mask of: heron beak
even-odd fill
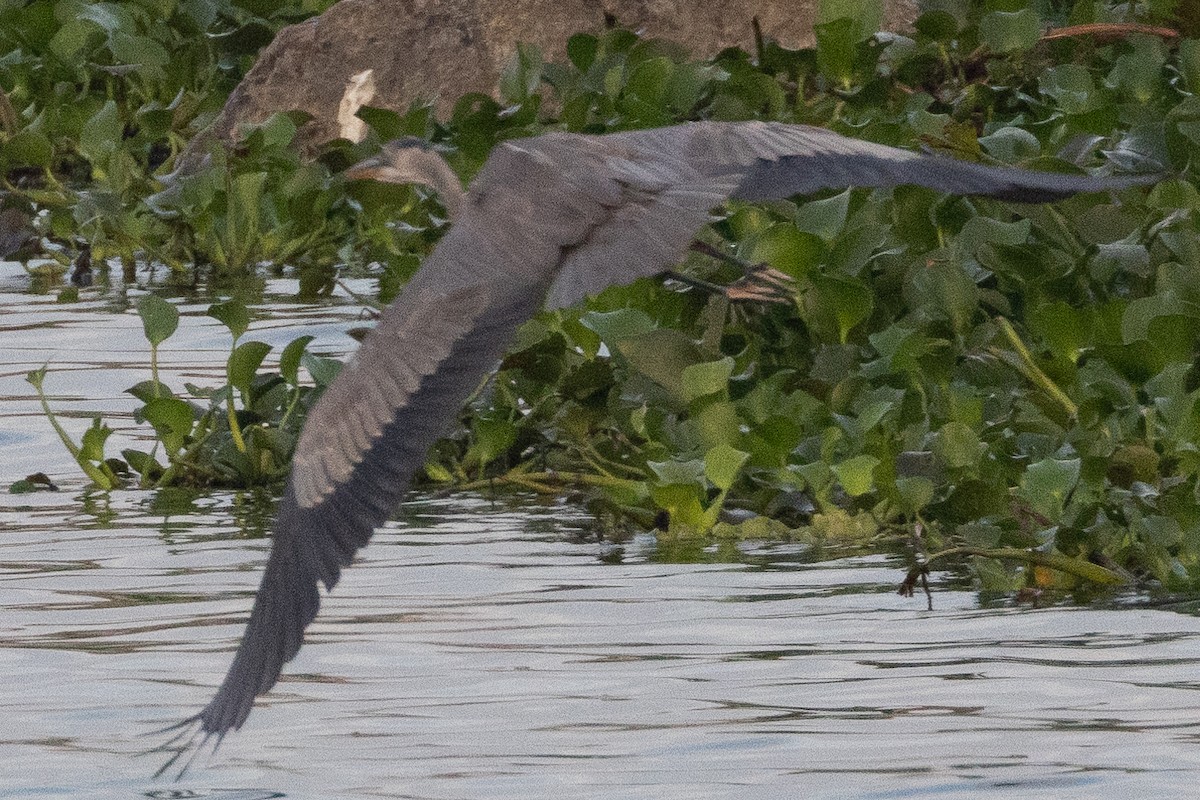
[[[363,160],[346,169],[343,174],[347,180],[385,180],[385,170],[389,167],[380,156],[375,156]]]

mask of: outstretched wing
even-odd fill
[[[344,568],[399,503],[413,473],[423,464],[426,452],[499,360],[517,328],[538,310],[564,251],[579,242],[601,207],[561,187],[553,175],[519,149],[507,148],[497,155],[491,174],[519,173],[529,177],[528,191],[477,197],[370,334],[309,415],[301,435],[276,524],[267,565],[248,624],[229,671],[215,696],[199,714],[171,728],[179,733],[158,750],[175,754],[160,773],[198,744],[241,727],[257,697],[275,685],[283,664],[294,656],[319,608],[319,584],[332,589]],[[575,209],[573,214],[545,214],[537,224],[511,224],[510,216],[536,218],[541,204]]]
[[[163,749],[181,755],[200,737],[221,736],[245,723],[256,697],[274,686],[284,663],[294,657],[302,644],[304,631],[317,614],[320,600],[318,583],[332,589],[342,570],[399,503],[413,473],[422,465],[429,446],[443,433],[468,396],[493,367],[516,328],[536,310],[537,303],[496,297],[478,285],[442,294],[422,294],[388,309],[353,361],[346,366],[310,414],[301,437],[273,533],[271,551],[249,621],[229,671],[215,696],[200,713],[179,725],[183,731]]]
[[[571,151],[602,158],[604,171],[623,189],[624,201],[565,262],[547,300],[550,307],[567,306],[608,286],[655,274],[679,262],[697,228],[704,224],[711,209],[727,199],[760,200],[784,198],[830,188],[918,185],[950,193],[987,196],[1017,202],[1045,202],[1084,192],[1117,190],[1158,181],[1158,176],[1106,178],[1030,171],[1012,167],[988,166],[851,139],[825,129],[771,122],[700,122],[677,126],[589,137],[551,135],[526,141],[526,146],[543,149],[564,164],[569,164]]]
[[[1049,202],[1084,192],[1112,191],[1159,181],[1159,176],[1140,176],[1116,178],[1041,172],[1005,166],[992,166],[915,152],[848,138],[828,130],[807,126],[759,122],[728,127],[715,122],[705,126],[709,130],[692,135],[697,151],[708,147],[730,151],[750,167],[732,197],[748,200],[783,198],[829,188],[858,187],[887,187],[909,184],[955,194],[984,196],[1025,203]]]

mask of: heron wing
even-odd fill
[[[1035,171],[1006,166],[993,166],[928,154],[848,138],[823,128],[779,123],[753,122],[732,124],[702,123],[692,126],[690,148],[693,159],[706,160],[718,156],[747,168],[733,198],[748,200],[777,199],[831,188],[915,185],[953,194],[985,196],[1024,203],[1050,202],[1083,192],[1111,191],[1158,181],[1159,176],[1097,177]]]
[[[356,354],[313,409],[303,431],[274,532],[271,552],[247,628],[223,684],[197,718],[202,732],[221,735],[245,722],[256,696],[273,687],[283,664],[295,655],[319,605],[318,582],[331,589],[343,569],[398,504],[414,471],[422,465],[429,446],[441,435],[470,393],[494,365],[517,326],[533,312],[534,304],[500,303],[478,285],[443,294],[413,296],[390,307]]]
[[[603,213],[595,217],[585,237],[567,252],[545,302],[549,308],[567,307],[610,286],[629,283],[638,278],[659,274],[678,264],[696,232],[710,220],[711,210],[726,200],[741,180],[737,174],[707,175],[677,154],[656,152],[653,148],[626,145],[625,135],[573,138],[591,140],[593,156],[600,155],[600,163],[587,165],[588,172],[603,174],[616,194],[603,205]]]
[[[494,156],[484,188],[508,174],[523,174],[529,179],[524,191],[480,197],[463,214],[396,301],[384,311],[378,324],[309,414],[299,441],[273,534],[272,548],[248,624],[228,673],[214,697],[200,713],[174,727],[185,729],[160,749],[180,755],[191,747],[197,735],[220,737],[244,724],[256,697],[275,685],[283,665],[296,654],[320,604],[319,584],[332,589],[342,570],[398,505],[414,472],[422,465],[428,448],[447,428],[468,397],[494,367],[520,324],[537,312],[563,254],[586,233],[599,206],[564,185],[542,163],[530,163],[530,153],[508,147]],[[541,221],[528,225],[512,224],[512,217]]]
[[[570,165],[569,150],[603,160],[586,166],[588,172],[603,171],[622,192],[584,242],[568,255],[547,300],[551,307],[568,306],[607,287],[659,273],[678,263],[695,232],[707,221],[711,209],[728,199],[765,200],[848,186],[883,187],[910,184],[958,194],[981,195],[1021,202],[1045,202],[1088,191],[1107,191],[1152,182],[1158,177],[1103,178],[1030,171],[1012,167],[982,165],[851,139],[821,128],[770,122],[702,122],[592,137],[549,136],[523,141],[523,147],[544,149],[559,164]]]

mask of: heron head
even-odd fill
[[[368,179],[394,183],[414,183],[421,182],[427,171],[426,162],[431,159],[442,160],[429,143],[414,137],[406,137],[385,143],[378,154],[360,161],[347,169],[344,174],[347,179],[354,180]]]
[[[348,180],[374,180],[383,182],[407,184],[418,183],[430,187],[438,193],[443,204],[453,217],[461,206],[464,191],[457,177],[441,155],[426,141],[413,137],[406,137],[385,143],[378,154],[363,160],[345,170],[344,175]]]

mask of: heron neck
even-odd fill
[[[427,174],[422,175],[421,180],[437,193],[451,220],[456,219],[462,207],[466,193],[458,178],[446,162],[440,158],[429,162],[430,169]]]

